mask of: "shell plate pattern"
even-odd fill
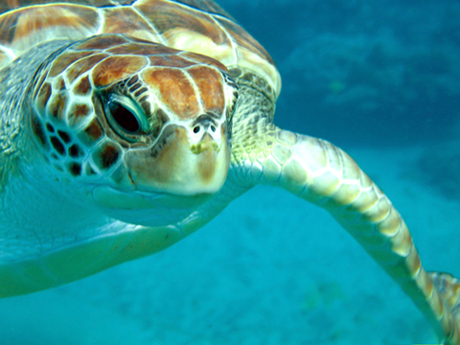
[[[271,58],[264,48],[236,23],[232,17],[211,0],[186,0],[182,1],[160,0],[86,0],[76,1],[68,0],[56,2],[41,0],[36,1],[26,0],[7,0],[0,4],[0,68],[5,66],[33,46],[50,40],[63,39],[77,40],[97,34],[108,33],[120,33],[140,39],[161,44],[175,49],[198,53],[218,60],[229,69],[232,75],[237,74],[240,69],[253,73],[266,82],[269,97],[274,101],[278,95],[281,87],[281,79]]]

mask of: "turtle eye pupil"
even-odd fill
[[[140,125],[136,117],[132,112],[122,105],[113,101],[110,107],[110,111],[113,119],[121,128],[130,133],[135,133],[140,130]]]

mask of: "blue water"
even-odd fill
[[[127,345],[162,344],[343,344],[352,345],[435,343],[433,336],[426,320],[396,285],[327,213],[292,196],[284,191],[266,187],[259,187],[240,198],[203,229],[169,249],[154,256],[119,266],[79,282],[31,295],[0,300],[0,344],[123,344]],[[460,182],[458,175],[460,151],[458,143],[460,104],[460,4],[455,1],[313,0],[227,1],[219,2],[266,47],[279,67],[283,80],[283,89],[277,108],[276,123],[287,129],[328,139],[350,153],[389,196],[407,222],[427,269],[451,272],[460,278],[459,202]]]
[[[255,1],[252,6],[245,1],[229,1],[221,2],[264,46],[275,60],[283,78],[283,91],[278,103],[277,123],[293,130],[325,138],[337,144],[349,146],[373,146],[406,145],[446,139],[446,132],[452,137],[459,134],[450,130],[453,125],[457,124],[460,105],[460,75],[459,64],[460,28],[459,22],[460,6],[459,1],[443,0],[439,1],[355,0],[291,0]],[[359,131],[359,136],[351,136],[349,131]]]

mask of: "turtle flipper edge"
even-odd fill
[[[443,302],[445,307],[453,314],[453,323],[457,325],[457,327],[460,322],[460,281],[449,273],[433,272],[428,272],[431,279],[435,288],[439,293]],[[459,340],[455,338],[457,342],[448,342],[445,344],[458,344]]]
[[[283,187],[296,195],[325,209],[344,227],[402,288],[429,320],[444,345],[460,345],[460,282],[448,274],[427,273],[422,266],[420,258],[404,220],[386,196],[359,167],[355,161],[342,150],[323,140],[282,130],[271,124],[266,127],[266,133],[257,133],[262,137],[257,148],[241,143],[234,156],[235,165],[241,167],[241,176],[236,170],[235,177],[246,183],[254,184],[259,183]]]

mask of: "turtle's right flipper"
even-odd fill
[[[434,286],[439,293],[443,302],[444,307],[447,308],[449,313],[452,314],[453,322],[460,323],[460,281],[448,273],[432,272],[428,272],[428,273],[432,280]],[[457,342],[452,342],[449,338],[449,342],[446,342],[446,344],[458,344],[458,339],[456,340]]]
[[[324,140],[274,129],[265,141],[272,145],[264,150],[264,155],[253,155],[255,161],[244,163],[249,166],[253,176],[260,176],[262,183],[283,187],[301,198],[326,209],[363,247],[372,257],[401,287],[428,319],[443,345],[460,345],[460,315],[458,306],[460,298],[460,282],[446,274],[430,274],[425,271],[406,224],[399,213],[388,198],[359,167],[353,159],[339,148]]]

